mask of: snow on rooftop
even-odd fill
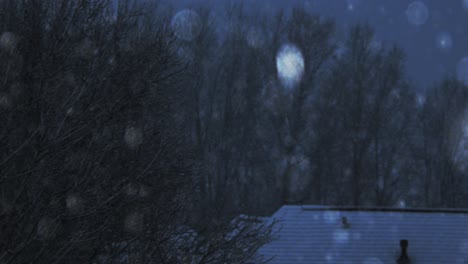
[[[287,205],[282,207],[271,218],[281,221],[277,224],[278,234],[278,239],[260,249],[259,253],[267,258],[274,257],[269,263],[276,264],[285,263],[395,263],[400,253],[400,240],[407,239],[409,243],[408,252],[412,264],[423,263],[468,263],[468,210],[443,209],[378,208],[310,206]],[[343,217],[350,227],[345,228],[343,224]]]

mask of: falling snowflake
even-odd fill
[[[349,239],[350,235],[348,230],[335,230],[333,234],[333,240],[337,243],[345,243],[349,241]]]
[[[140,129],[133,127],[128,127],[125,132],[124,139],[125,141],[129,147],[129,148],[134,149],[136,148],[143,143],[143,135]]]
[[[246,36],[247,44],[251,47],[256,49],[260,48],[264,45],[266,41],[266,37],[264,31],[263,31],[259,28],[255,27],[251,27],[248,31]]]
[[[379,52],[382,48],[383,46],[382,41],[376,39],[372,40],[369,44],[369,49],[374,52]]]
[[[74,113],[74,108],[73,107],[69,107],[66,111],[66,115],[70,116],[71,115]]]
[[[13,33],[9,32],[4,32],[0,37],[0,48],[8,52],[10,52],[14,51],[18,42],[18,38]]]
[[[45,239],[49,239],[53,237],[54,237],[57,228],[57,224],[55,220],[49,217],[44,217],[39,220],[39,221],[37,225],[37,234],[40,238]]]
[[[406,202],[403,200],[399,200],[398,203],[398,207],[401,208],[405,208],[406,206]]]
[[[66,206],[69,211],[73,213],[77,213],[77,212],[81,211],[83,203],[82,204],[82,199],[78,196],[74,194],[69,194],[66,199]]]
[[[437,35],[437,45],[439,49],[444,50],[449,50],[452,48],[453,42],[451,34],[447,32],[442,32]]]
[[[354,11],[357,7],[357,6],[361,4],[361,0],[348,0],[346,1],[347,3],[347,7],[348,11]]]
[[[138,187],[134,184],[127,184],[125,188],[125,193],[129,196],[133,196],[137,194],[139,190],[138,191]]]
[[[182,60],[188,62],[193,62],[195,57],[195,55],[193,51],[190,47],[182,46],[178,48],[176,52],[177,56]]]
[[[148,187],[144,186],[145,185],[140,185],[139,188],[138,195],[143,198],[148,196],[149,195],[149,191]]]
[[[333,224],[337,223],[339,218],[340,218],[340,213],[335,211],[326,211],[323,216],[326,223],[329,224]]]
[[[133,212],[129,214],[128,214],[125,219],[125,230],[131,233],[139,233],[143,230],[144,226],[144,215],[140,212]]]
[[[425,103],[426,99],[424,95],[420,94],[418,94],[416,98],[416,102],[419,107],[423,106]]]
[[[6,109],[7,109],[11,107],[13,103],[12,102],[11,96],[7,94],[3,93],[1,94],[0,95],[0,107]]]
[[[81,42],[76,48],[76,52],[79,56],[84,58],[88,58],[92,56],[97,54],[96,48],[94,43],[88,38],[83,39]]]

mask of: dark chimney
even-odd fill
[[[408,240],[400,240],[401,254],[397,261],[397,264],[409,264],[410,262],[410,260],[407,253],[408,244]]]

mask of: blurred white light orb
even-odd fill
[[[437,35],[437,46],[442,50],[449,50],[452,48],[453,42],[451,34],[447,32],[442,32]]]
[[[457,76],[458,80],[462,82],[466,85],[468,85],[468,57],[465,57],[461,59],[457,66]]]
[[[303,56],[301,51],[294,45],[290,44],[286,44],[281,47],[276,57],[276,65],[278,73],[278,76],[283,85],[290,88],[299,83],[304,73],[305,64]]]
[[[127,144],[131,149],[135,149],[136,148],[143,143],[143,135],[141,129],[133,127],[128,127],[125,132],[124,139]]]
[[[197,37],[201,30],[202,25],[201,24],[201,20],[198,14],[194,11],[189,9],[185,9],[180,11],[175,14],[171,21],[171,26],[175,34],[178,38],[186,41],[190,41]]]
[[[406,11],[406,15],[409,22],[415,26],[419,26],[425,24],[429,17],[429,10],[427,6],[421,1],[415,1],[411,3],[410,3]]]

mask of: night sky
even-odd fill
[[[290,9],[294,6],[301,6],[313,13],[332,18],[336,20],[337,34],[338,39],[344,39],[350,26],[356,23],[369,23],[375,30],[375,39],[382,42],[387,46],[395,43],[407,53],[407,68],[410,80],[419,89],[425,89],[430,87],[445,76],[456,76],[457,66],[463,57],[468,57],[468,0],[423,0],[419,1],[399,0],[262,0],[243,0],[246,8],[255,11],[260,11],[267,15],[274,12],[280,8]],[[234,1],[210,0],[171,0],[170,2],[177,9],[192,8],[200,4],[207,5],[222,18],[223,6]],[[427,17],[423,11],[427,9]]]

